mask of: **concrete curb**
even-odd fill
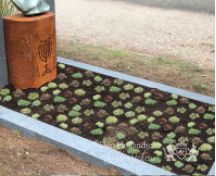
[[[105,146],[100,145],[94,142],[52,126],[36,120],[30,118],[22,114],[6,108],[0,105],[0,124],[7,127],[19,130],[25,134],[32,137],[36,137],[68,151],[82,159],[89,161],[99,166],[108,167],[114,167],[116,168],[125,175],[175,175],[175,174],[164,170],[164,169],[157,167],[114,150]],[[58,61],[62,63],[89,70],[99,73],[125,80],[131,82],[150,87],[154,87],[167,92],[172,93],[176,93],[183,96],[200,101],[207,103],[214,104],[214,98],[209,97],[187,91],[156,83],[150,81],[120,73],[82,63],[69,60],[62,58],[58,58]],[[208,175],[214,175],[215,167],[213,165]]]
[[[91,162],[96,165],[106,167],[114,167],[120,170],[123,174],[130,175],[176,175],[160,168],[144,162],[112,149],[98,144],[94,142],[65,131],[60,129],[44,123],[37,120],[32,119],[22,114],[15,112],[4,107],[0,106],[0,124],[6,127],[19,130],[25,134],[32,137],[36,137],[52,144],[70,152],[75,155],[83,159]]]

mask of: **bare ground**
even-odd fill
[[[87,162],[81,160],[71,155],[64,151],[35,139],[24,137],[16,131],[11,131],[5,128],[0,127],[0,176],[38,176],[65,175],[93,175],[91,176],[100,175],[117,175],[117,171],[114,169],[109,169],[101,168],[94,166]]]
[[[202,13],[176,10],[170,10],[143,6],[132,2],[128,3],[123,1],[111,0],[64,0],[64,4],[62,1],[56,1],[57,19],[57,30],[59,38],[91,44],[98,46],[104,46],[119,49],[133,51],[152,56],[167,56],[172,58],[179,59],[196,64],[202,68],[214,68],[214,15]]]

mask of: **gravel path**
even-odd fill
[[[75,40],[96,45],[100,45],[110,47],[129,50],[156,56],[160,55],[169,56],[185,60],[203,67],[214,68],[214,15],[194,12],[174,10],[168,10],[144,6],[131,3],[127,3],[123,1],[112,0],[66,0],[62,1],[56,1],[57,19],[57,32],[59,38]]]

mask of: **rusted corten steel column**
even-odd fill
[[[38,88],[42,85],[56,78],[56,45],[55,22],[55,14],[50,12],[45,14],[37,16],[27,17],[20,15],[4,17],[3,19],[4,25],[5,36],[6,54],[8,65],[9,77],[9,81],[15,88],[19,89]]]

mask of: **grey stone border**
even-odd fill
[[[118,169],[124,174],[129,175],[175,175],[175,174],[164,170],[164,169],[157,167],[114,150],[105,146],[100,145],[94,142],[89,140],[70,133],[60,129],[39,121],[32,119],[27,116],[4,107],[0,105],[0,124],[7,127],[19,130],[25,134],[32,137],[36,137],[52,144],[70,152],[75,155],[83,159],[91,162],[98,166],[109,167],[114,167]],[[92,66],[88,64],[77,62],[62,58],[58,58],[59,62],[99,73],[118,78],[131,82],[150,87],[154,87],[167,92],[174,93],[193,99],[207,103],[214,104],[214,98],[192,93],[191,92],[178,89],[149,81],[124,74],[97,67]],[[215,165],[213,165],[208,175],[214,175],[215,169]],[[201,99],[196,97],[198,95]]]

